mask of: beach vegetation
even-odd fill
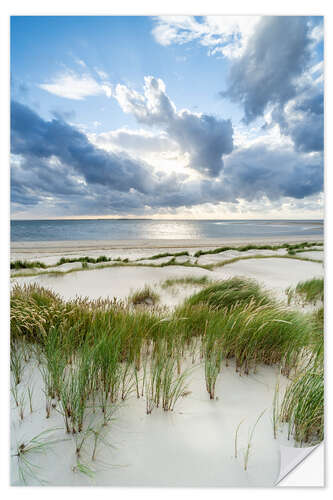
[[[161,253],[148,257],[144,257],[137,259],[137,261],[144,260],[154,260],[167,257],[171,257],[175,258],[181,256],[189,256],[189,252],[187,251],[182,251],[180,252],[173,253],[167,252]]]
[[[152,306],[158,303],[158,302],[160,298],[156,291],[155,291],[150,287],[146,285],[141,289],[134,292],[129,298],[130,303],[134,305],[134,306],[141,305]]]
[[[288,440],[292,435],[296,442],[301,445],[309,443],[315,444],[323,440],[324,434],[324,375],[322,367],[318,369],[310,369],[303,371],[293,379],[286,391],[281,405],[280,418],[281,422],[288,422]]]
[[[56,429],[48,429],[41,432],[25,442],[19,442],[16,447],[15,451],[11,456],[16,458],[18,463],[18,472],[21,483],[26,484],[29,477],[35,480],[40,484],[45,484],[45,481],[40,478],[38,474],[40,466],[36,465],[33,460],[36,455],[43,453],[44,454],[48,448],[62,440],[56,439],[52,435],[59,429],[55,428]]]
[[[33,412],[32,401],[33,394],[34,390],[34,386],[32,385],[28,385],[27,388],[27,392],[29,401],[29,405],[30,413],[32,413]]]
[[[318,302],[324,302],[324,278],[314,278],[312,279],[300,282],[293,288],[291,287],[287,288],[286,293],[288,297],[288,301],[289,305],[292,301],[299,301],[304,304],[306,303],[315,305]]]
[[[318,263],[322,263],[322,259],[314,259],[288,253],[281,255],[252,255],[238,256],[215,263],[207,264],[202,264],[188,260],[182,262],[178,262],[175,254],[167,261],[158,264],[154,263],[154,259],[150,259],[152,263],[143,263],[139,261],[148,259],[140,259],[131,261],[127,258],[120,259],[122,258],[111,259],[111,258],[104,262],[100,262],[98,269],[126,266],[137,267],[152,267],[161,268],[169,266],[177,266],[198,268],[210,271],[216,268],[235,263],[241,260],[258,259],[286,258]],[[82,262],[84,265],[79,268],[75,268],[64,270],[48,270],[48,268],[55,266],[45,266],[45,270],[38,271],[34,269],[29,272],[24,273],[24,277],[35,276],[42,274],[47,274],[57,276],[62,276],[69,273],[94,270],[95,268],[86,264],[91,263],[95,263],[96,259],[85,257],[74,260],[72,262]],[[22,273],[19,272],[11,274],[11,278],[22,277]],[[209,253],[218,253],[220,252],[209,251]],[[58,262],[56,265],[60,265]]]
[[[242,419],[237,426],[235,433],[234,446],[234,457],[237,458],[238,456],[238,436],[240,427],[244,421],[246,419]]]
[[[10,262],[10,269],[16,270],[21,269],[41,268],[44,269],[48,267],[45,263],[38,261],[16,260]]]
[[[12,374],[14,378],[15,384],[18,385],[21,381],[24,368],[24,358],[20,343],[16,340],[12,339],[10,347],[10,369]]]
[[[64,432],[72,437],[79,452],[87,439],[92,440],[92,460],[95,456],[101,428],[110,425],[120,404],[131,398],[145,398],[147,415],[155,411],[171,412],[188,390],[189,371],[188,364],[198,362],[204,370],[207,397],[213,401],[220,397],[217,382],[219,376],[223,377],[223,366],[233,360],[237,372],[243,376],[254,373],[260,365],[276,365],[282,374],[290,378],[290,385],[281,405],[278,405],[278,388],[273,403],[273,423],[275,436],[280,421],[288,423],[290,435],[304,442],[323,438],[323,404],[318,395],[323,389],[323,310],[309,313],[294,310],[276,301],[253,280],[237,277],[212,283],[205,276],[201,282],[204,288],[187,299],[172,312],[159,308],[147,308],[133,307],[133,302],[107,299],[91,300],[78,297],[74,300],[65,301],[58,295],[37,285],[13,286],[11,293],[11,344],[12,394],[19,412],[21,403],[17,388],[25,365],[33,355],[43,378],[47,418],[55,410],[63,416]],[[246,468],[255,426],[250,433],[245,464]],[[310,405],[300,408],[301,400],[314,395]],[[138,303],[151,294],[152,290],[145,290]],[[28,395],[31,410],[32,391]],[[83,464],[79,455],[76,464]],[[300,369],[306,374],[301,378]],[[92,424],[92,415],[96,418]]]
[[[248,467],[248,463],[253,441],[254,433],[259,422],[262,417],[266,411],[266,409],[261,412],[252,428],[251,429],[249,435],[248,441],[244,457],[244,470],[246,471]]]
[[[188,277],[172,278],[168,279],[161,283],[161,288],[164,289],[175,286],[179,285],[200,286],[205,286],[211,283],[212,282],[208,276],[203,276],[199,277],[195,276],[186,276]]]
[[[250,244],[238,246],[227,246],[219,247],[214,249],[202,250],[197,251],[194,255],[194,257],[199,257],[202,255],[217,254],[232,250],[240,252],[243,252],[251,250],[273,250],[286,249],[288,252],[296,249],[301,250],[315,246],[321,245],[316,242],[301,242],[296,244],[288,244],[288,243],[276,245],[265,244],[263,245]]]
[[[234,277],[229,279],[218,282],[206,287],[201,291],[196,294],[191,296],[187,301],[188,305],[204,304],[215,309],[220,309],[238,304],[247,304],[250,302],[256,303],[258,305],[263,305],[272,302],[267,293],[262,290],[256,281],[241,277]]]
[[[19,401],[18,388],[17,384],[13,383],[11,383],[10,393],[12,394],[15,404],[18,409],[19,406]]]

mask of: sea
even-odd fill
[[[249,240],[253,238],[279,237],[309,236],[318,236],[319,239],[323,237],[323,220],[182,220],[132,219],[91,219],[67,220],[11,220],[11,242],[54,241],[103,240],[134,240],[169,239],[205,239],[209,238],[224,239],[240,239]]]

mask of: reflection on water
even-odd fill
[[[323,236],[323,221],[303,220],[298,221],[274,220],[251,221],[243,220],[154,220],[141,219],[133,220],[65,220],[23,221],[11,221],[11,241],[44,241],[79,240],[102,240],[171,239],[240,238],[248,239],[252,237],[297,236],[315,235],[319,237]]]

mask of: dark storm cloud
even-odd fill
[[[310,88],[305,90],[302,94],[295,99],[291,107],[288,109],[277,107],[272,113],[272,120],[279,124],[281,132],[285,135],[290,136],[295,145],[295,149],[301,152],[316,152],[323,151],[324,145],[324,105],[323,90]]]
[[[179,113],[168,125],[167,130],[169,134],[179,145],[183,151],[190,153],[190,167],[211,177],[217,177],[223,168],[223,160],[222,156],[231,153],[233,149],[233,128],[230,120],[222,120],[206,114],[202,114],[198,116],[186,110]]]
[[[170,138],[177,143],[181,151],[190,155],[189,166],[197,171],[210,177],[217,177],[223,168],[223,156],[232,152],[233,146],[233,129],[231,121],[218,118],[211,115],[194,113],[188,110],[177,111],[173,103],[165,92],[165,86],[162,80],[150,76],[145,78],[144,95],[140,94],[123,85],[116,86],[115,97],[124,111],[133,114],[139,122],[151,126],[162,126]]]
[[[225,166],[219,176],[214,178],[202,177],[194,179],[182,174],[155,174],[151,166],[121,154],[108,153],[92,145],[84,134],[61,120],[45,121],[27,107],[17,103],[12,103],[11,138],[13,159],[11,175],[12,189],[12,199],[15,209],[21,210],[39,204],[43,207],[49,203],[54,207],[54,213],[58,215],[69,213],[74,215],[116,213],[143,213],[146,206],[156,210],[165,207],[190,207],[206,203],[228,202],[235,203],[241,198],[249,201],[258,200],[265,196],[274,201],[285,196],[300,199],[321,191],[323,182],[322,154],[307,155],[281,147],[277,150],[258,145],[235,150],[225,158]]]
[[[36,160],[49,159],[55,157],[63,164],[74,168],[76,172],[83,176],[87,183],[107,185],[119,191],[128,191],[131,187],[143,192],[151,189],[152,179],[147,169],[142,163],[134,161],[125,155],[118,155],[107,152],[92,145],[84,134],[58,118],[51,121],[45,121],[27,107],[16,102],[12,102],[11,111],[11,153],[18,155],[23,155],[29,168]]]
[[[289,149],[271,149],[261,145],[255,145],[249,148],[244,148],[234,152],[226,161],[225,172],[225,182],[229,184],[234,197],[240,197],[250,201],[266,196],[271,200],[275,200],[284,196],[295,198],[303,198],[321,192],[323,187],[323,158],[320,153],[313,156],[298,153]]]
[[[25,207],[34,206],[38,204],[41,198],[31,189],[27,186],[24,185],[21,181],[17,182],[16,180],[11,180],[11,202],[14,204],[20,205]]]
[[[320,18],[316,19],[300,16],[275,16],[273,17],[263,17],[257,26],[255,33],[250,39],[243,55],[232,64],[228,81],[228,88],[221,93],[221,97],[229,97],[232,101],[241,103],[244,107],[244,121],[249,123],[264,113],[268,104],[278,104],[282,106],[296,95],[295,80],[304,72],[309,62],[311,41],[310,34],[310,25],[316,22],[320,22]]]

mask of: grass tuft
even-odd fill
[[[322,369],[315,371],[310,369],[302,373],[293,380],[289,386],[286,392],[282,403],[280,416],[281,422],[288,422],[288,438],[294,436],[295,440],[301,445],[307,443],[315,444],[323,440],[324,436],[324,374]]]
[[[38,261],[29,261],[15,260],[17,261],[12,261],[10,264],[10,269],[18,270],[19,269],[41,268],[45,269],[47,267],[45,263]]]
[[[213,282],[206,276],[199,277],[193,276],[188,276],[190,277],[175,278],[171,278],[166,280],[161,284],[161,288],[164,289],[178,285],[202,286],[205,286]]]
[[[272,302],[267,293],[263,292],[257,282],[246,278],[234,277],[227,280],[222,281],[209,286],[200,292],[194,295],[188,299],[188,305],[205,304],[216,309],[221,309],[225,307],[230,307],[237,303],[244,305],[253,302],[259,305],[264,305]]]
[[[285,291],[288,297],[288,304],[293,300],[295,301],[300,300],[303,304],[307,303],[311,304],[315,304],[318,302],[324,302],[324,278],[314,278],[306,281],[299,282],[295,288],[289,288]]]
[[[160,299],[158,294],[150,287],[146,285],[144,288],[133,293],[129,298],[129,302],[135,306],[140,305],[146,305],[151,306],[156,304],[159,300]]]

